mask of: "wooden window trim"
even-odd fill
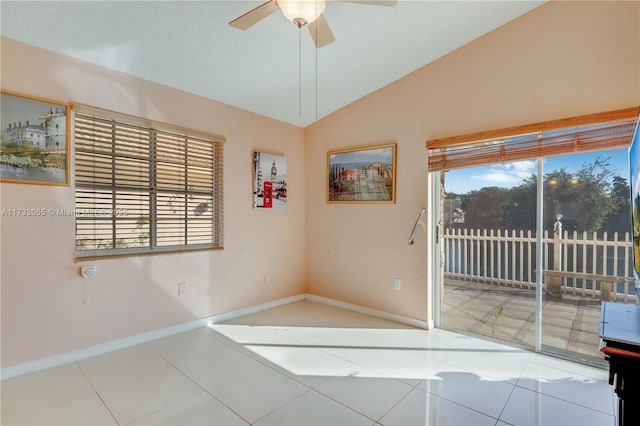
[[[427,149],[447,148],[495,139],[517,136],[558,129],[624,120],[628,120],[637,117],[640,112],[640,106],[605,112],[572,117],[500,129],[479,132],[456,136],[436,139],[427,140],[426,145]]]
[[[478,166],[581,152],[627,147],[631,140],[640,108],[634,107],[625,109],[507,128],[427,141],[429,171],[444,171],[460,168]]]

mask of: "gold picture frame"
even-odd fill
[[[327,181],[326,185],[327,203],[395,203],[396,173],[396,159],[397,143],[386,143],[378,145],[331,151],[327,152]]]
[[[0,91],[0,181],[12,183],[69,186],[69,105],[61,102],[5,91]]]

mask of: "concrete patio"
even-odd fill
[[[447,279],[445,280],[442,304],[442,326],[446,328],[465,331],[517,343],[531,347],[535,346],[535,290],[523,289],[497,285]],[[543,349],[587,363],[607,366],[599,350],[600,340],[598,336],[601,304],[599,299],[588,296],[565,295],[560,299],[553,299],[543,296],[543,310],[542,341]]]

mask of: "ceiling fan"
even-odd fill
[[[326,20],[322,14],[326,6],[326,0],[270,0],[266,2],[235,19],[228,23],[230,26],[238,29],[245,30],[249,28],[276,11],[280,9],[287,18],[299,28],[306,26],[309,30],[315,45],[319,48],[329,44],[336,40]],[[341,2],[356,3],[379,6],[393,6],[398,2],[394,0],[328,0],[335,2]]]

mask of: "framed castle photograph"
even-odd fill
[[[257,209],[264,209],[285,210],[287,201],[287,162],[286,157],[257,151],[253,153],[253,207]]]
[[[327,203],[395,203],[396,149],[396,143],[333,151],[327,153]]]
[[[68,128],[69,124],[68,105],[49,100],[2,92],[0,102],[0,180],[4,182],[69,186],[68,146],[69,142]]]

